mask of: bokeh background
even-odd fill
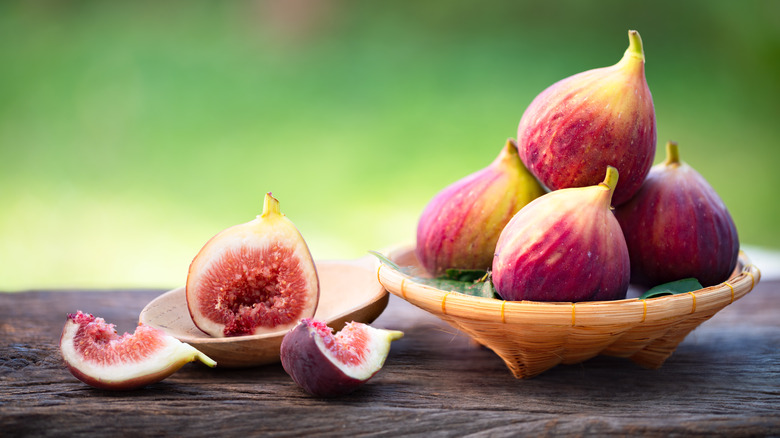
[[[776,1],[511,1],[395,1],[280,0],[220,2],[3,1],[0,5],[0,290],[85,287],[175,287],[184,283],[189,262],[208,238],[225,227],[250,220],[260,212],[264,192],[271,190],[305,237],[316,259],[362,257],[367,251],[413,241],[417,217],[427,202],[442,187],[490,163],[508,137],[515,137],[518,120],[534,96],[553,82],[581,71],[617,63],[628,43],[627,29],[638,29],[645,43],[647,79],[656,104],[660,162],[666,140],[679,141],[682,158],[702,173],[723,198],[735,219],[743,245],[780,249],[778,190],[780,183],[780,2]]]

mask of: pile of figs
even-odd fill
[[[653,100],[645,78],[645,55],[639,33],[631,29],[628,48],[616,65],[586,71],[558,81],[540,93],[525,110],[519,123],[516,141],[510,139],[494,162],[486,168],[456,181],[437,194],[425,208],[418,223],[416,254],[422,266],[435,278],[450,270],[490,270],[495,293],[504,300],[563,301],[569,302],[624,299],[630,283],[648,287],[693,277],[706,287],[726,281],[737,264],[739,244],[736,228],[726,206],[703,177],[680,159],[677,143],[667,143],[667,160],[653,167],[656,149],[656,120]]]

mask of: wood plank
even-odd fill
[[[403,330],[407,336],[395,342],[382,372],[355,393],[336,399],[318,399],[303,393],[278,364],[248,369],[212,369],[192,363],[166,380],[137,391],[121,393],[96,390],[70,376],[59,357],[58,340],[67,313],[80,309],[103,317],[123,331],[132,331],[143,306],[162,291],[43,291],[0,295],[0,436],[116,433],[158,435],[266,434],[270,436],[329,435],[369,435],[376,436],[427,435],[438,436],[469,435],[513,436],[523,432],[544,435],[618,434],[739,436],[780,435],[780,322],[777,298],[780,282],[765,281],[743,299],[732,304],[695,330],[659,370],[645,370],[625,359],[599,357],[577,365],[558,366],[533,379],[516,380],[496,355],[477,345],[435,317],[395,297],[374,326]]]

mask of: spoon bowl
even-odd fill
[[[164,293],[147,304],[140,314],[139,322],[159,329],[196,348],[216,361],[218,367],[247,367],[279,362],[280,346],[286,330],[258,335],[215,338],[203,332],[194,325],[187,306],[185,288],[181,287]],[[377,273],[378,263],[370,256],[354,260],[316,261],[320,285],[320,298],[314,318],[325,322],[337,332],[349,321],[370,323],[380,315],[388,303],[388,293],[378,282]]]

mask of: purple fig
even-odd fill
[[[497,293],[505,300],[564,301],[576,302],[581,301],[612,300],[625,298],[629,286],[630,268],[628,252],[622,231],[609,205],[618,179],[618,170],[609,166],[604,181],[597,186],[563,189],[549,193],[533,201],[515,215],[500,235],[492,267],[492,278]]]
[[[313,395],[323,397],[339,396],[353,391],[366,382],[381,369],[389,352],[391,341],[401,338],[404,334],[399,331],[377,329],[365,324],[354,322],[349,323],[335,335],[325,322],[304,318],[283,338],[280,351],[281,362],[285,370],[304,390]]]
[[[711,286],[727,280],[736,266],[739,249],[739,242],[736,227],[724,203],[707,181],[694,169],[679,159],[678,145],[672,141],[666,145],[667,153],[666,161],[653,167],[641,189],[631,201],[617,208],[615,212],[626,239],[631,260],[631,279],[633,283],[651,286],[685,278],[696,278],[704,286]]]
[[[620,205],[632,197],[639,189],[653,162],[656,143],[656,122],[652,97],[646,82],[644,67],[645,60],[641,38],[636,31],[630,30],[629,35],[630,44],[622,59],[613,66],[590,70],[571,76],[552,85],[537,96],[522,115],[518,130],[518,144],[520,157],[529,170],[550,190],[594,185],[600,182],[608,165],[615,167],[620,171],[620,182],[613,196],[613,205]]]
[[[516,143],[509,138],[497,158],[487,167],[463,178],[450,185],[437,194],[424,209],[418,224],[416,254],[422,265],[434,276],[440,276],[449,268],[486,270],[490,268],[496,243],[500,232],[516,212],[528,203],[543,194],[544,190],[523,165],[518,156]]]

